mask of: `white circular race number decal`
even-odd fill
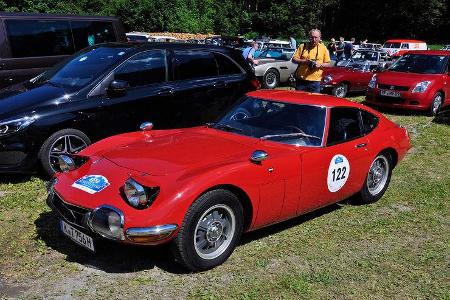
[[[330,192],[336,192],[342,188],[345,184],[349,176],[350,172],[350,167],[349,163],[347,159],[344,155],[338,154],[333,157],[329,165],[327,181],[328,188]]]

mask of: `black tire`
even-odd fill
[[[372,163],[370,167],[362,188],[359,193],[359,199],[361,203],[366,204],[373,203],[379,200],[384,194],[389,185],[391,177],[393,165],[392,162],[392,158],[390,154],[386,152],[382,152],[376,156]],[[383,174],[380,174],[380,168],[384,169]],[[376,166],[378,162],[380,165]]]
[[[274,69],[270,69],[268,70],[267,70],[263,77],[262,84],[264,88],[268,89],[272,89],[276,88],[279,84],[280,80],[280,77],[278,71]]]
[[[63,154],[73,154],[77,153],[91,144],[91,141],[87,135],[80,131],[75,129],[63,129],[54,133],[48,138],[45,141],[41,147],[40,152],[39,150],[38,158],[45,174],[50,177],[56,172],[59,171],[56,165],[57,160],[57,156]],[[69,139],[69,144],[74,144],[68,148],[64,149],[60,146],[60,141],[65,143],[67,138]]]
[[[428,111],[429,116],[436,116],[440,111],[441,110],[444,98],[443,94],[441,92],[437,92],[433,97],[433,99],[430,106],[429,113]]]
[[[186,214],[180,229],[172,244],[172,250],[177,261],[191,271],[196,272],[210,269],[219,265],[226,261],[233,251],[240,239],[243,229],[243,209],[241,204],[236,195],[227,190],[217,189],[208,192],[199,197],[191,206]],[[225,239],[226,234],[232,235]]]
[[[344,98],[347,94],[348,90],[348,85],[344,83],[341,83],[332,89],[332,95],[340,98]]]

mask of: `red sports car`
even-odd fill
[[[443,106],[450,105],[450,52],[442,50],[410,51],[397,60],[388,70],[374,75],[369,84],[366,96],[366,102],[376,106],[406,109],[427,111],[429,115],[436,115]]]
[[[60,163],[61,172],[49,184],[48,204],[61,215],[61,231],[79,245],[94,251],[96,239],[101,237],[125,243],[155,245],[172,241],[175,258],[191,271],[206,270],[223,263],[231,254],[243,233],[306,213],[357,194],[364,204],[379,200],[387,189],[393,168],[405,155],[410,145],[407,131],[368,107],[335,97],[292,91],[266,91],[249,92],[238,105],[215,123],[200,127],[171,130],[151,130],[151,123],[142,124],[142,131],[118,135],[93,144],[75,156],[61,156]]]

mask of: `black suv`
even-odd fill
[[[238,51],[230,48],[202,45],[163,43],[111,43],[96,45],[77,53],[68,59],[31,80],[0,90],[0,172],[21,172],[34,170],[38,161],[49,176],[57,170],[58,157],[64,153],[76,153],[94,141],[119,133],[137,130],[143,121],[152,121],[156,129],[196,126],[213,121],[248,91],[257,89],[259,85],[251,69]]]

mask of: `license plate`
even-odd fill
[[[401,97],[400,92],[389,90],[381,90],[380,93],[381,96],[396,97]]]
[[[92,238],[68,224],[62,220],[60,222],[62,232],[71,239],[78,244],[90,250],[95,252],[93,240]]]

